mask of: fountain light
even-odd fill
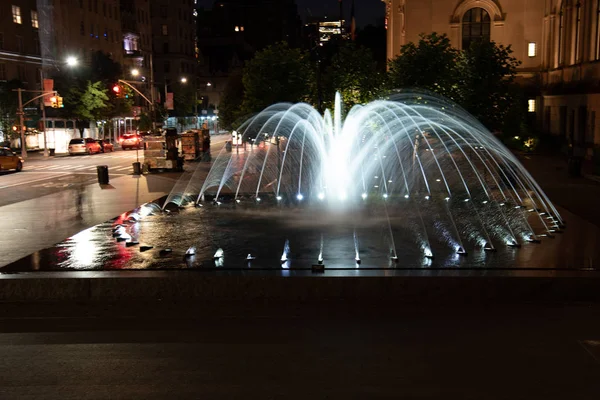
[[[236,203],[240,203],[240,200],[238,199],[236,199]]]
[[[485,200],[481,203],[486,204],[489,202],[486,200]]]
[[[433,254],[430,249],[426,248],[424,252],[424,256],[427,258],[431,259],[435,258],[433,256]]]
[[[367,193],[362,193],[361,198],[362,196],[362,198],[364,201],[367,197]]]
[[[468,198],[463,201],[467,202],[469,201],[469,200]]]
[[[388,183],[392,183],[392,180],[388,180]]]
[[[223,257],[224,256],[224,252],[222,248],[218,248],[214,255],[214,259],[218,259]]]
[[[303,200],[303,195],[300,193],[298,193],[296,197],[298,201],[299,199],[299,201]]]
[[[440,182],[442,181],[438,178],[437,180],[436,178],[436,182]]]
[[[505,203],[501,203],[498,205],[503,206],[505,205]]]
[[[379,188],[379,186],[378,185],[374,185],[374,188]]]
[[[512,238],[506,242],[507,246],[512,247],[519,248],[522,246],[513,238]]]
[[[535,243],[538,244],[542,242],[534,236],[536,235],[532,235],[530,236],[526,239],[526,240],[531,243]]]
[[[324,193],[320,192],[318,195],[318,198],[321,200],[323,200],[325,197]]]
[[[467,253],[464,249],[464,248],[459,246],[458,248],[457,246],[456,253],[459,255],[466,256],[467,254]]]
[[[256,199],[257,202],[260,202],[261,200],[260,196],[259,198],[258,196]]]
[[[187,249],[185,255],[187,256],[185,257],[190,257],[196,254],[196,248],[193,246],[192,246]]]
[[[282,200],[282,196],[278,195],[276,197],[277,201],[281,201]]]
[[[426,200],[429,200],[430,198],[429,194],[428,196],[427,194],[425,197]]]
[[[383,196],[383,198],[387,199],[388,198],[388,194],[386,193],[384,193]]]
[[[491,252],[495,252],[496,250],[493,246],[493,245],[488,242],[486,242],[483,248],[484,251]]]
[[[409,195],[407,194],[403,196],[405,197],[404,198],[408,199],[409,197]]]
[[[246,260],[251,261],[251,260],[255,260],[256,258],[254,255],[253,257],[251,253],[249,253],[246,258]]]

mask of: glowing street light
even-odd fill
[[[74,56],[69,56],[68,58],[67,56],[66,63],[67,65],[72,67],[73,66],[77,65],[78,61]]]
[[[131,70],[131,75],[135,77],[139,75],[139,70],[134,68],[134,69]]]
[[[186,83],[187,82],[187,78],[186,77],[182,77],[180,81],[182,82],[180,83]]]

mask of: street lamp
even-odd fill
[[[181,79],[181,83],[187,83],[187,78],[186,77],[182,77]]]
[[[137,77],[139,74],[139,70],[134,68],[134,69],[131,70],[131,75],[135,77]]]
[[[78,62],[77,58],[73,56],[68,56],[66,60],[66,64],[71,67],[72,67],[78,64]]]

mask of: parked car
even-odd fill
[[[114,151],[114,147],[112,143],[111,143],[109,139],[103,139],[97,141],[101,148],[101,151],[104,153],[109,152],[113,152]]]
[[[13,169],[18,172],[22,170],[24,162],[22,158],[13,152],[12,152],[10,148],[0,147],[0,171]]]
[[[137,134],[131,133],[133,134],[124,134],[120,139],[120,143],[123,150],[130,148],[142,149],[143,147],[143,141],[141,136]]]
[[[81,154],[89,154],[100,153],[102,150],[100,144],[97,143],[97,141],[91,138],[78,138],[76,139],[71,139],[68,146],[68,150],[70,155]]]

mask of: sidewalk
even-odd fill
[[[41,197],[0,207],[0,218],[3,222],[0,231],[0,267],[15,261],[38,250],[49,247],[82,230],[113,218],[146,202],[154,201],[168,194],[177,181],[179,175],[168,174],[171,176],[157,175],[127,176],[111,179],[109,185],[90,184],[77,189],[67,190]]]
[[[519,159],[545,192],[553,203],[600,227],[600,178],[595,176],[573,177],[568,175],[567,162],[562,156],[557,155],[537,154],[533,155],[517,154]]]

